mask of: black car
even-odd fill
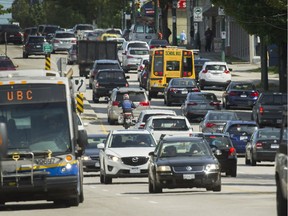
[[[28,58],[30,54],[31,55],[44,55],[46,54],[43,49],[43,46],[46,42],[46,40],[44,36],[41,36],[32,35],[28,36],[27,40],[23,47],[23,58]]]
[[[0,43],[2,44],[7,42],[8,43],[19,44],[23,44],[23,35],[21,31],[19,26],[14,24],[0,24]]]
[[[199,92],[200,90],[195,80],[190,78],[175,78],[171,79],[166,87],[165,86],[164,93],[164,104],[167,104],[169,107],[172,103],[176,103],[181,104],[185,101],[186,95],[190,92]]]
[[[129,85],[127,80],[130,76],[125,76],[125,74],[123,70],[115,69],[101,69],[103,70],[98,70],[98,72],[93,81],[92,86],[93,91],[92,92],[92,97],[94,102],[97,103],[99,102],[99,98],[105,96],[110,97],[111,93],[114,88],[121,87],[128,87]]]
[[[195,75],[197,82],[198,80],[198,75],[200,71],[201,71],[203,66],[205,62],[211,61],[210,59],[204,58],[195,58],[194,61],[195,71]]]
[[[250,139],[247,143],[246,145],[245,162],[246,165],[251,164],[249,165],[256,166],[257,162],[266,161],[274,162],[276,153],[279,147],[280,132],[280,128],[266,127],[264,128],[260,128],[253,133]]]
[[[237,153],[229,136],[229,135],[221,133],[199,133],[195,135],[201,137],[202,137],[206,140],[213,151],[219,150],[215,156],[217,158],[221,165],[221,172],[225,172],[227,177],[228,176],[235,177],[237,176]]]
[[[163,188],[167,188],[171,189],[176,188],[206,188],[206,190],[221,191],[221,167],[219,162],[213,153],[207,142],[202,138],[196,137],[170,136],[166,136],[159,140],[154,152],[149,152],[148,171],[149,193],[161,193]]]
[[[205,116],[209,109],[210,110],[219,110],[221,109],[220,102],[217,98],[217,97],[214,93],[206,92],[192,92],[188,93],[184,103],[181,106],[182,115],[186,116],[189,120],[194,119],[200,117],[200,118]]]
[[[87,137],[87,146],[85,146],[85,150],[82,156],[81,157],[83,164],[83,170],[86,172],[93,172],[98,171],[100,170],[99,157],[99,150],[97,147],[97,145],[101,143],[105,143],[107,136],[107,134],[100,134],[96,133],[98,134],[88,134]]]
[[[247,108],[251,109],[257,100],[259,95],[259,91],[257,90],[255,85],[251,82],[236,81],[232,81],[227,87],[225,91],[223,92],[222,97],[223,104],[223,108],[228,109],[235,107]]]

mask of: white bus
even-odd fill
[[[80,148],[84,148],[85,141],[87,140],[87,134],[78,132],[76,109],[74,95],[72,89],[71,81],[67,77],[24,76],[0,77],[0,152],[3,152],[0,170],[0,204],[15,201],[42,200],[52,201],[69,206],[77,206],[84,200],[83,189],[83,176],[81,159],[79,159],[82,153]],[[7,135],[8,140],[4,139]]]

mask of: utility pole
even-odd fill
[[[177,46],[177,28],[176,21],[177,19],[176,14],[177,2],[178,4],[177,0],[173,0],[172,5],[172,32],[173,38],[172,42],[173,46]]]
[[[158,0],[154,0],[154,19],[155,23],[154,21],[156,32],[157,32],[161,31],[159,29],[159,17],[158,4]]]
[[[225,24],[226,26],[225,17],[225,13],[223,8],[219,7],[218,10],[218,15],[221,15],[222,16],[221,27],[221,36],[222,42],[221,51],[222,49],[221,54],[221,59],[224,63],[225,61],[225,43],[226,37]]]

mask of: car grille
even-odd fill
[[[89,157],[93,160],[99,160],[99,156],[91,156]]]
[[[202,166],[189,166],[189,167],[193,168],[189,171],[187,169],[188,166],[179,166],[181,167],[173,167],[175,173],[180,172],[178,173],[188,172],[199,172],[204,170],[204,167]]]
[[[141,165],[146,164],[149,158],[147,157],[140,157],[134,156],[136,157],[126,157],[122,158],[123,163],[127,165],[133,166],[137,166]]]

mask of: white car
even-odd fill
[[[151,133],[146,130],[134,130],[113,130],[109,133],[105,144],[103,143],[97,145],[98,149],[101,149],[99,154],[100,166],[100,182],[106,184],[111,184],[113,178],[126,177],[148,177],[148,162],[149,158],[148,153],[154,151],[156,144],[156,142]]]
[[[144,48],[132,47],[133,48],[129,48],[126,55],[124,57],[123,55],[122,67],[126,72],[130,70],[137,70],[138,68],[138,66],[141,62],[142,58],[147,59],[149,58],[149,50],[148,48]]]
[[[151,116],[146,122],[144,129],[148,130],[154,137],[158,143],[159,139],[160,140],[162,134],[177,135],[188,136],[192,136],[193,130],[187,118],[186,117],[177,115],[178,116],[161,115],[159,116]]]
[[[57,51],[68,51],[74,43],[75,45],[77,41],[77,40],[74,33],[64,31],[60,32],[60,30],[58,33],[57,31],[51,41],[52,46],[53,48],[52,53],[54,53]]]
[[[149,117],[153,116],[166,115],[176,116],[176,112],[174,110],[160,109],[145,109],[147,110],[142,110],[139,116],[135,125],[134,124],[134,128],[139,129],[143,129],[145,127],[146,121],[147,121]]]
[[[227,63],[225,62],[208,61],[210,62],[205,62],[201,70],[198,75],[199,83],[201,89],[204,89],[206,85],[207,86],[219,86],[225,88],[226,88],[231,81],[232,75],[231,77],[231,73],[232,69],[229,69]]]

